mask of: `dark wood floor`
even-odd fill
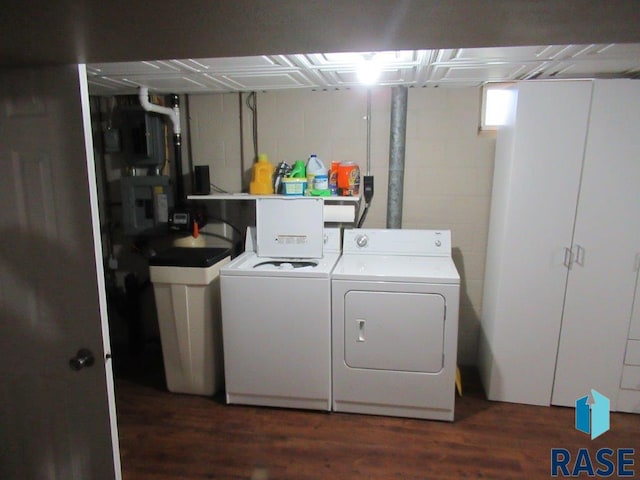
[[[116,382],[116,390],[120,443],[124,480],[249,479],[436,479],[453,478],[520,479],[550,478],[550,448],[563,447],[575,455],[580,447],[587,447],[595,460],[595,450],[602,447],[640,449],[640,415],[613,413],[611,417],[611,430],[593,441],[574,429],[574,410],[569,408],[529,406],[486,401],[475,372],[463,369],[464,395],[456,399],[456,419],[453,423],[360,415],[226,405],[221,395],[211,398],[167,393],[161,373],[150,373],[144,367],[135,374],[120,375]],[[636,453],[634,469],[640,474],[640,453]]]

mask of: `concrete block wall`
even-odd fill
[[[425,88],[409,89],[402,228],[452,229],[455,261],[462,279],[458,362],[463,365],[475,364],[478,338],[495,147],[495,137],[486,133],[478,134],[481,95],[478,88]],[[365,88],[335,91],[292,90],[257,93],[258,129],[258,152],[267,154],[274,165],[281,161],[305,160],[314,152],[328,165],[331,160],[358,162],[363,173],[366,169],[366,131],[367,93]],[[238,192],[245,186],[254,156],[251,113],[246,104],[246,94],[213,94],[189,96],[189,130],[193,164],[210,166],[212,182],[226,190]],[[371,171],[375,179],[375,196],[364,226],[378,228],[386,227],[387,173],[389,153],[390,87],[372,88]]]

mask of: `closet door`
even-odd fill
[[[549,406],[551,400],[558,342],[567,274],[565,249],[570,246],[576,212],[592,89],[591,81],[567,82],[523,82],[518,85],[515,115],[510,125],[498,132],[482,315],[482,335],[479,347],[479,369],[488,399]]]
[[[611,399],[611,410],[615,410],[636,279],[634,263],[640,240],[640,105],[640,82],[629,80],[595,81],[591,113],[572,249],[574,262],[568,278],[552,400],[552,404],[573,406],[577,398],[586,394],[593,388]]]

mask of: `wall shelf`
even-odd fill
[[[302,198],[318,198],[323,199],[325,203],[346,204],[356,204],[360,202],[360,197],[337,196],[323,197],[296,196],[292,195],[253,195],[245,193],[230,193],[226,194],[193,195],[186,196],[188,200],[234,200],[243,201],[254,200],[264,198],[280,198],[294,200]]]

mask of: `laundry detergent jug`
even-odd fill
[[[273,182],[274,166],[270,163],[266,154],[260,154],[257,162],[253,165],[252,174],[249,190],[250,194],[262,195],[273,194],[274,192]]]
[[[320,190],[324,190],[328,189],[328,172],[322,161],[318,158],[316,154],[311,154],[307,163],[307,184],[309,189]]]
[[[299,160],[295,161],[294,165],[289,175],[292,178],[305,178],[306,176],[306,171],[305,164],[304,160]]]

